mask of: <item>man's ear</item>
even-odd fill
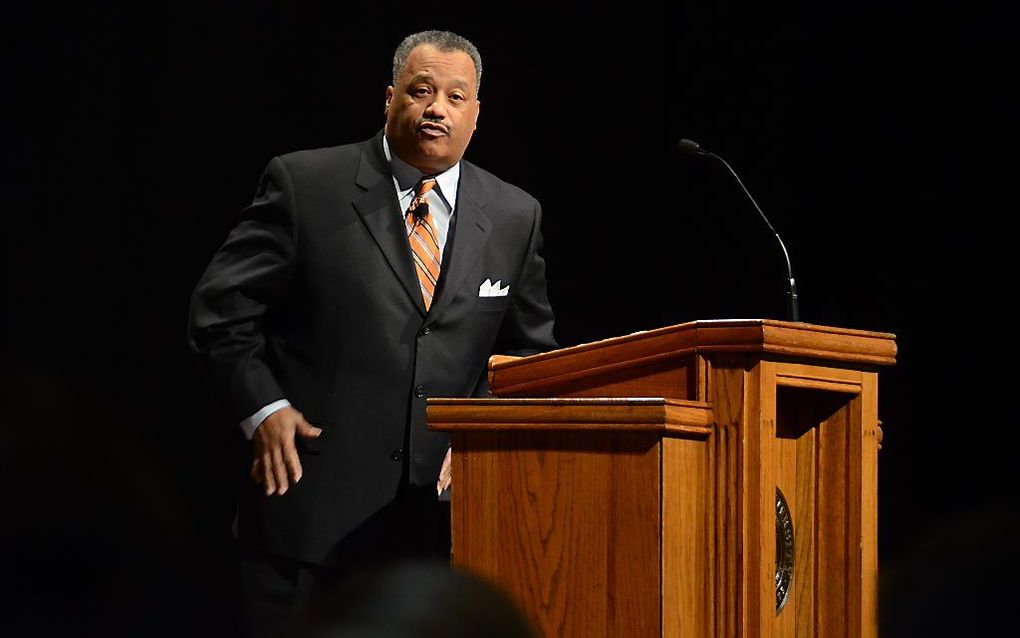
[[[388,113],[389,108],[391,102],[394,95],[394,86],[388,86],[386,90],[385,99],[385,104],[384,113]]]
[[[473,130],[477,130],[477,124],[478,118],[480,114],[480,110],[481,102],[477,101],[476,103],[474,121],[474,125]]]

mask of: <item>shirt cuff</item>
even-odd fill
[[[251,416],[241,422],[240,426],[245,436],[248,440],[252,439],[255,431],[266,418],[283,408],[291,405],[287,399],[283,399],[272,402],[259,410]]]

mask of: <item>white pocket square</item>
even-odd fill
[[[491,279],[487,279],[479,286],[479,297],[496,297],[507,296],[510,288],[509,284],[502,288],[500,286],[502,281],[498,279],[495,283],[491,282]]]

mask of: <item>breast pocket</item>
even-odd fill
[[[493,312],[500,311],[506,308],[509,300],[509,296],[499,296],[495,297],[478,297],[476,301],[476,310],[486,312]]]
[[[490,312],[501,311],[506,307],[509,301],[509,284],[503,282],[502,278],[494,278],[490,277],[485,279],[479,286],[478,291],[478,296],[476,302],[476,310]]]

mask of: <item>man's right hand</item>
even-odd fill
[[[285,494],[291,483],[297,483],[302,475],[302,469],[295,445],[295,437],[316,438],[321,434],[322,430],[309,424],[298,410],[288,406],[284,407],[267,417],[256,429],[253,436],[254,446],[254,457],[251,473],[252,480],[264,487],[266,496]]]

